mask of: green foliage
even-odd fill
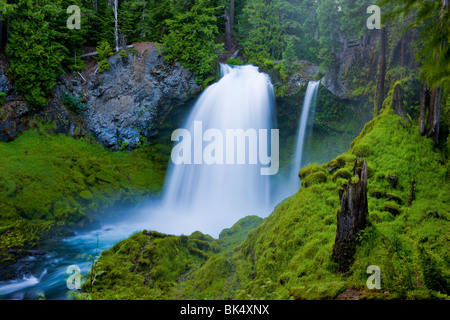
[[[241,59],[237,58],[229,58],[226,62],[226,64],[233,65],[243,65],[244,63]]]
[[[107,59],[113,54],[112,48],[111,47],[107,41],[103,40],[104,41],[101,41],[97,47],[97,52],[98,54],[96,58],[98,62],[99,68],[98,67],[98,72],[102,72],[109,69],[109,64]]]
[[[403,19],[413,11],[414,17],[407,28],[417,27],[421,30],[421,38],[418,44],[419,48],[417,56],[421,61],[421,75],[427,82],[430,87],[437,87],[450,80],[450,49],[448,43],[450,36],[450,20],[449,16],[450,12],[449,7],[443,8],[442,1],[396,0],[382,0],[380,4],[388,6],[390,10],[386,16],[387,20]]]
[[[215,43],[215,37],[218,32],[217,21],[215,14],[219,8],[210,6],[211,3],[205,0],[196,0],[189,11],[181,11],[174,14],[173,18],[166,20],[168,31],[166,35],[162,38],[162,49],[165,54],[165,59],[170,63],[177,61],[185,67],[195,72],[197,76],[202,77],[213,73],[215,63],[223,45]]]
[[[123,49],[119,51],[119,55],[120,55],[122,59],[127,60],[128,58],[128,56],[125,50],[124,51]]]
[[[271,69],[274,67],[274,62],[270,60],[266,60],[264,63],[264,66],[268,69],[270,70]]]
[[[71,95],[73,94],[68,93],[64,93],[62,97],[61,102],[70,110],[76,114],[79,114],[83,112],[86,107],[84,103],[82,101],[82,97]]]
[[[5,103],[5,99],[7,95],[5,92],[0,92],[0,105],[3,105]]]
[[[239,29],[239,34],[242,38],[241,42],[244,47],[244,53],[250,63],[263,66],[265,61],[270,60],[279,60],[284,59],[283,54],[287,51],[288,55],[299,57],[314,62],[318,62],[317,56],[318,44],[316,37],[317,27],[317,18],[318,2],[312,1],[296,0],[292,1],[280,0],[271,1],[265,0],[247,0],[244,4],[241,12],[238,12],[237,16],[240,22]]]
[[[249,25],[244,42],[244,49],[248,62],[258,65],[263,65],[266,60],[277,59],[281,58],[282,51],[285,46],[282,31],[282,27],[280,23],[276,7],[280,4],[276,1],[254,0],[249,0],[243,10],[245,19]]]
[[[6,52],[10,60],[10,65],[9,72],[13,75],[17,89],[22,92],[31,106],[36,108],[43,107],[47,102],[46,97],[56,83],[56,78],[63,72],[60,64],[63,60],[65,47],[59,41],[60,33],[52,27],[52,23],[55,22],[62,12],[59,1],[51,1],[45,0],[40,2],[38,9],[31,1],[21,0],[15,3],[15,10],[8,15],[10,19],[9,28],[10,37],[6,48]]]

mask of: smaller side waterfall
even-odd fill
[[[308,124],[308,120],[310,117],[314,120],[314,115],[317,92],[319,85],[320,81],[310,81],[308,84],[304,100],[303,105],[297,136],[297,142],[294,155],[293,161],[291,167],[289,178],[287,186],[290,194],[297,192],[297,191],[300,186],[300,181],[298,177],[298,171],[302,168],[303,162],[303,157],[304,147],[306,135],[306,131]]]

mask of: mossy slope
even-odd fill
[[[14,261],[14,257],[6,253],[9,248],[20,248],[33,246],[44,236],[55,232],[57,226],[65,227],[85,223],[93,213],[101,214],[105,208],[115,205],[124,205],[131,204],[150,193],[159,192],[165,174],[144,149],[133,153],[108,151],[100,145],[90,143],[82,139],[77,140],[67,136],[46,133],[46,126],[41,126],[39,131],[32,129],[22,134],[16,141],[0,144],[0,262]]]
[[[164,282],[152,277],[151,288],[163,285],[172,288],[159,295],[139,295],[139,290],[148,290],[149,283],[142,278],[132,282],[128,271],[123,269],[119,276],[127,285],[119,287],[111,282],[113,270],[99,276],[99,285],[94,287],[94,298],[110,298],[110,293],[120,291],[122,298],[161,298],[222,299],[226,298],[247,299],[320,299],[333,298],[348,287],[361,291],[361,298],[444,298],[449,293],[450,259],[448,244],[450,233],[449,182],[448,161],[440,151],[434,148],[431,140],[419,135],[416,125],[408,124],[400,117],[386,112],[367,124],[361,134],[352,144],[349,152],[322,166],[314,165],[301,171],[300,176],[307,181],[309,175],[320,174],[320,179],[312,179],[295,194],[278,205],[274,212],[257,227],[250,232],[242,243],[233,242],[234,249],[220,249],[220,240],[209,240],[209,248],[216,248],[215,244],[219,244],[219,251],[205,251],[204,261],[186,254],[188,245],[175,246],[183,262],[170,258],[174,250],[164,251],[162,242],[152,241],[152,249],[165,256],[163,264],[156,257],[142,272],[146,274],[157,271],[164,275]],[[333,261],[332,252],[336,229],[336,212],[340,207],[338,189],[348,181],[348,172],[352,172],[355,156],[362,156],[368,163],[369,226],[359,235],[359,243],[352,268],[347,274],[337,274],[337,264]],[[368,265],[378,265],[381,270],[382,289],[370,291],[366,287]],[[138,257],[135,252],[122,257],[128,265]],[[106,264],[111,253],[105,252],[99,260],[99,265]],[[415,179],[414,197],[409,207],[410,187]],[[180,263],[187,268],[186,272],[173,273],[173,269],[182,270]],[[172,241],[183,242],[180,237],[167,237]],[[123,247],[133,239],[129,239],[120,243]],[[118,260],[114,269],[118,269],[122,260]],[[137,245],[135,251],[142,250],[142,246]]]

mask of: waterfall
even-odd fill
[[[188,234],[196,230],[215,236],[224,228],[231,226],[241,218],[248,215],[265,216],[271,212],[270,176],[261,174],[261,166],[250,163],[250,153],[256,154],[256,149],[252,149],[249,136],[245,136],[245,164],[228,164],[228,154],[224,154],[228,149],[228,135],[211,139],[206,138],[206,132],[224,133],[228,130],[242,130],[247,133],[249,129],[258,132],[266,130],[270,132],[275,125],[273,88],[268,75],[259,72],[257,66],[232,66],[221,64],[222,77],[218,82],[208,87],[197,100],[183,126],[188,132],[194,135],[192,145],[194,150],[191,164],[178,164],[170,163],[164,186],[160,208],[147,210],[147,223],[151,228],[165,233]],[[227,163],[205,163],[194,149],[213,143],[208,141],[213,141],[226,147],[214,150],[214,156],[223,159],[227,159]],[[238,144],[237,138],[233,157],[239,159],[239,150],[235,150]],[[269,146],[263,153],[269,154],[272,150]],[[261,142],[265,137],[254,135]],[[204,133],[203,140],[197,136]],[[270,133],[265,140],[271,140]],[[259,143],[257,149],[262,149]],[[179,141],[184,141],[185,137]]]
[[[302,168],[304,157],[303,158],[304,147],[306,135],[306,131],[308,124],[308,119],[310,116],[313,120],[314,118],[315,105],[317,93],[320,81],[310,81],[308,84],[304,99],[303,104],[297,136],[297,142],[294,156],[290,172],[288,185],[288,189],[290,194],[297,192],[300,185],[300,180],[298,177],[298,171]]]

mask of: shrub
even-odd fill
[[[102,72],[109,69],[110,66],[107,59],[113,54],[112,48],[111,47],[107,41],[103,40],[104,41],[101,41],[97,47],[97,54],[98,52],[97,60],[99,65],[98,72]]]
[[[119,55],[120,55],[122,59],[127,60],[128,58],[128,56],[126,52],[122,49],[122,50],[119,51]]]
[[[86,107],[84,103],[81,102],[82,98],[80,97],[73,96],[72,94],[68,93],[64,93],[62,97],[61,102],[70,110],[76,114],[80,114],[85,108]]]
[[[0,105],[3,105],[5,103],[6,93],[4,92],[0,92]]]
[[[233,65],[243,65],[244,63],[241,59],[237,58],[231,58],[226,61],[226,64]]]
[[[267,68],[270,70],[271,69],[274,67],[274,62],[269,60],[266,60],[264,63],[264,64],[266,67]]]

